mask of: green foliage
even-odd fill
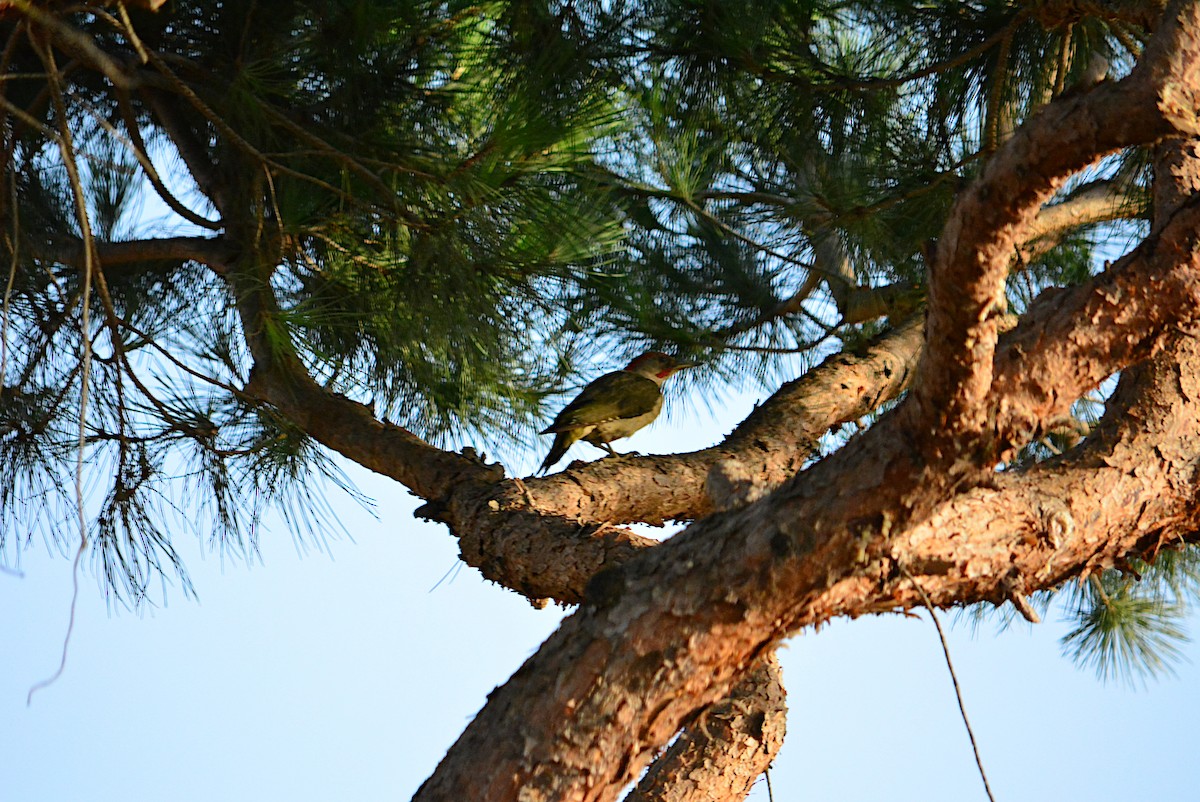
[[[1188,640],[1183,628],[1188,606],[1200,600],[1200,554],[1194,546],[1162,552],[1153,564],[1139,563],[1124,571],[1108,570],[1067,588],[1067,604],[1076,626],[1063,640],[1063,651],[1079,666],[1093,668],[1102,680],[1117,679],[1132,684],[1140,679],[1171,673],[1173,663],[1181,658],[1180,645]]]
[[[65,551],[73,537],[75,459],[88,465],[84,502],[98,570],[113,591],[136,604],[164,574],[188,588],[172,533],[186,529],[213,548],[252,556],[265,507],[281,509],[305,544],[336,527],[315,488],[346,483],[310,437],[238,393],[252,366],[238,302],[225,277],[234,271],[273,301],[258,337],[277,355],[295,355],[318,381],[435,442],[517,449],[544,424],[547,401],[648,346],[703,360],[707,367],[681,375],[673,391],[788,378],[837,347],[852,348],[882,328],[882,320],[847,319],[847,292],[886,287],[899,301],[886,314],[906,315],[921,301],[928,248],[939,235],[952,199],[1014,127],[1082,78],[1099,55],[1115,77],[1129,70],[1138,31],[1095,15],[1049,20],[1046,4],[678,0],[463,2],[178,0],[155,13],[130,8],[135,37],[106,6],[36,5],[76,30],[137,79],[127,92],[85,59],[55,50],[63,95],[52,97],[45,51],[6,15],[0,225],[12,282],[6,295],[0,395],[0,553],[8,560],[38,529]],[[1065,234],[1014,270],[1009,300],[1019,310],[1047,286],[1069,286],[1094,272],[1121,228],[1105,221]],[[71,133],[93,230],[100,248],[187,235],[226,246],[209,264],[184,252],[104,262],[104,283],[85,280],[78,217],[59,142],[64,127]],[[1088,647],[1120,619],[1164,634],[1167,620],[1154,611],[1115,613],[1108,609],[1072,643],[1086,655],[1142,654],[1135,646]],[[1132,152],[1109,159],[1092,174],[1134,195],[1148,186],[1144,156]],[[156,203],[141,161],[150,161],[190,216],[137,214]],[[1042,460],[1065,442],[1031,447],[1024,461]],[[1131,592],[1114,587],[1107,600],[1120,606]]]
[[[1110,569],[1068,583],[1057,590],[1033,594],[1028,601],[1043,619],[1056,609],[1072,628],[1061,640],[1062,652],[1080,668],[1093,670],[1101,681],[1118,681],[1132,686],[1173,673],[1173,664],[1182,659],[1181,646],[1190,639],[1184,627],[1190,608],[1200,601],[1200,548],[1182,546],[1161,551],[1151,564],[1138,560],[1123,569]],[[1011,604],[998,607],[982,602],[963,609],[959,617],[976,630],[985,620],[995,622],[1001,630],[1023,620]]]

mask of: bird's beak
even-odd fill
[[[690,362],[676,364],[673,371],[677,371],[698,366],[700,363]]]

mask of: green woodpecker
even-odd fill
[[[555,433],[555,439],[549,453],[539,469],[543,473],[558,462],[572,444],[581,439],[616,455],[609,443],[632,434],[652,422],[660,413],[663,403],[661,383],[674,373],[693,364],[677,362],[672,356],[650,350],[636,358],[622,370],[608,373],[589,383],[576,398],[558,414],[552,425],[543,430],[541,434]]]

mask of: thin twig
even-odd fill
[[[269,103],[263,102],[262,109],[291,133],[315,146],[322,153],[346,165],[381,190],[386,197],[395,197],[395,191],[384,183],[378,174],[371,171],[358,159],[340,150],[308,129],[292,120],[281,110]],[[428,179],[436,178],[430,173],[396,163],[383,161],[378,164],[396,171]]]
[[[117,317],[116,322],[123,328],[145,340],[146,345],[156,351],[164,358],[181,370],[195,378],[231,393],[240,398],[246,398],[243,392],[235,386],[212,376],[203,373],[189,366],[180,360],[167,349],[156,341],[153,336],[140,329],[125,319]]]
[[[74,558],[72,573],[73,588],[68,626],[64,638],[60,664],[52,676],[30,687],[27,697],[27,707],[31,704],[33,693],[55,682],[65,670],[69,644],[74,628],[79,586],[78,577],[82,556],[88,545],[86,518],[84,504],[83,474],[86,445],[86,417],[92,349],[88,332],[90,328],[89,306],[94,264],[94,240],[86,205],[86,200],[79,175],[58,69],[51,48],[30,38],[46,68],[50,79],[51,94],[59,124],[58,145],[70,183],[85,249],[84,283],[81,304],[81,319],[83,350],[80,375],[80,405],[78,443],[76,457],[75,486],[80,542]]]
[[[0,54],[0,97],[4,97],[8,89],[6,81],[11,80],[17,80],[26,77],[45,81],[45,74],[28,75],[10,72],[11,62],[20,36],[23,32],[24,26],[23,19],[13,26]],[[0,130],[5,131],[4,143],[5,163],[8,164],[8,155],[12,151],[8,140],[11,138],[15,147],[16,133],[7,124],[6,115],[0,112]]]
[[[793,347],[742,345],[726,343],[718,339],[701,341],[703,344],[716,350],[765,354],[796,354],[809,353],[834,334],[827,334],[816,339],[803,341],[798,345]]]
[[[20,234],[18,201],[16,189],[15,174],[9,173],[10,182],[13,224],[12,259],[8,278],[3,299],[2,320],[0,324],[0,396],[3,392],[4,380],[7,375],[8,337],[8,332],[10,317],[10,301],[19,259],[19,252]]]
[[[816,272],[810,271],[799,289],[788,298],[778,303],[773,308],[762,313],[747,321],[725,327],[714,332],[714,336],[720,339],[725,340],[761,327],[774,320],[794,313],[802,307],[803,302],[807,299],[820,283],[820,275]]]
[[[281,249],[286,239],[282,218],[275,186],[269,167],[264,163],[262,167],[269,191],[269,195],[276,222],[277,232],[279,239]]]
[[[953,665],[947,641],[930,598],[924,589],[915,579],[906,567],[897,563],[900,569],[910,581],[920,596],[930,615],[939,637],[955,692],[960,713],[968,734],[979,773],[989,800],[995,802],[995,798],[988,782],[975,737],[965,707],[960,686]]]
[[[1143,49],[1123,23],[1119,21],[1113,20],[1108,23],[1109,30],[1118,41],[1135,59],[1140,57]]]
[[[235,131],[230,124],[203,101],[167,64],[160,55],[152,51],[147,51],[151,63],[169,83],[178,95],[183,97],[194,109],[207,119],[238,149],[260,163],[269,166],[281,174],[290,176],[323,189],[351,205],[369,209],[380,208],[376,205],[365,202],[351,194],[317,177],[288,167],[267,157],[246,139]]]
[[[128,38],[133,45],[143,64],[148,63],[149,58],[145,48],[139,37],[133,27],[132,22],[123,0],[118,0],[117,6],[120,18],[124,26]]]
[[[959,171],[987,155],[982,148],[964,156],[938,173],[932,180],[913,189],[884,198],[874,203],[850,208],[837,217],[844,222],[862,220],[905,202],[913,200],[938,189],[944,183],[960,180],[962,176]]]
[[[6,97],[0,96],[0,106],[15,116],[27,125],[38,130],[49,138],[54,139],[58,139],[58,134],[42,122],[38,120],[23,109],[9,101]],[[15,136],[11,138],[15,141]],[[6,152],[6,159],[8,155]]]
[[[68,654],[68,649],[75,623],[76,611],[79,587],[78,577],[81,560],[87,543],[85,534],[75,555],[72,570],[72,578],[73,588],[70,606],[68,626],[64,638],[59,666],[51,676],[31,686],[27,694],[27,707],[31,705],[33,694],[37,691],[50,685],[57,681],[64,672]],[[77,492],[79,492],[79,485],[77,481]]]
[[[1061,37],[1060,51],[1056,67],[1052,93],[1055,98],[1059,96],[1064,92],[1066,78],[1070,68],[1072,52],[1072,41],[1073,25],[1069,23]]]
[[[24,15],[56,39],[65,50],[72,50],[89,60],[93,66],[103,73],[115,87],[128,88],[134,81],[133,77],[123,69],[122,65],[97,45],[93,38],[76,28],[64,22],[51,12],[41,9],[28,0],[9,0]]]
[[[746,244],[769,255],[781,260],[795,265],[805,270],[822,274],[828,279],[845,280],[839,276],[810,263],[805,262],[777,251],[736,230],[716,217],[688,198],[681,198],[682,202],[701,217],[725,232]],[[821,329],[829,336],[835,333],[837,327],[832,327],[800,305],[796,312],[807,318]]]
[[[219,385],[218,381],[204,376],[186,367],[172,356],[149,336],[139,331],[118,316],[102,270],[94,270],[94,276],[97,287],[106,315],[106,325],[110,330],[113,349],[119,361],[137,388],[150,403],[169,420],[172,416],[170,412],[140,380],[133,369],[124,348],[120,330],[122,325],[134,332],[182,368],[196,376]],[[96,245],[90,233],[90,226],[85,226],[86,236],[84,242],[84,248],[88,287],[93,274],[91,263],[96,255]],[[148,159],[143,165],[150,175],[154,173],[153,167],[149,164]],[[111,126],[107,126],[113,135],[124,140]],[[86,331],[87,311],[85,302],[84,317]],[[63,141],[61,136],[56,136],[59,142]]]

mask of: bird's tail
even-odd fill
[[[544,473],[561,459],[568,449],[579,439],[578,430],[567,430],[556,432],[552,446],[547,456],[539,468],[539,473]]]

